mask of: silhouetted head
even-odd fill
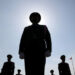
[[[18,70],[18,74],[20,74],[21,70],[19,68]]]
[[[8,54],[10,55],[7,55],[8,61],[11,61],[12,55]]]
[[[65,62],[65,55],[62,55],[60,58],[62,61],[63,62]]]
[[[54,72],[54,70],[50,70],[50,73],[53,74]]]
[[[35,12],[31,13],[30,17],[29,17],[31,22],[34,24],[38,24],[39,23],[41,19],[41,15],[39,13]]]

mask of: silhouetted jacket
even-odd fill
[[[58,65],[59,75],[71,75],[70,68],[69,69],[69,64],[67,63],[59,63]]]
[[[23,52],[25,56],[29,54],[32,54],[32,56],[35,52],[35,55],[40,54],[38,53],[43,54],[44,54],[46,50],[49,50],[51,53],[51,45],[52,47],[51,41],[51,37],[49,32],[46,26],[44,25],[30,25],[32,26],[25,27],[24,31],[22,35],[22,37],[20,42],[19,51],[19,55],[22,51]],[[42,56],[42,55],[41,54],[41,56]]]
[[[14,70],[15,66],[13,62],[5,62],[2,69],[1,75],[14,75]]]

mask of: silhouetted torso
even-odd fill
[[[25,62],[26,66],[25,64],[26,70],[26,75],[44,75],[44,71],[45,61],[45,51],[48,50],[51,52],[51,40],[49,31],[48,31],[46,26],[42,25],[37,25],[39,24],[35,25],[32,25],[25,28],[22,36],[20,44],[19,53],[23,52],[25,57]]]
[[[42,53],[42,57],[43,56],[46,50],[46,44],[48,44],[47,50],[52,50],[51,49],[51,42],[49,34],[49,33],[46,29],[46,33],[45,34],[45,29],[46,27],[42,25],[31,25],[33,26],[29,26],[25,28],[21,41],[23,43],[20,44],[20,48],[23,48],[20,50],[24,50],[24,52],[27,57],[27,55],[31,56],[29,55],[33,56],[41,56]],[[45,39],[46,41],[48,43],[45,43]],[[51,52],[52,51],[50,51],[50,52]],[[38,54],[39,55],[37,55],[37,54]]]
[[[13,75],[14,73],[14,63],[12,62],[5,62],[2,69],[1,75]]]
[[[60,63],[58,64],[59,74],[62,75],[71,75],[70,68],[69,69],[69,64],[67,63]]]

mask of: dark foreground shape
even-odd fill
[[[11,61],[12,55],[7,55],[7,57],[8,61],[4,63],[3,67],[1,71],[1,75],[14,75],[14,70],[15,66],[14,62]]]
[[[45,57],[46,59],[45,53],[47,50],[50,54],[51,52],[51,39],[50,34],[46,26],[44,25],[40,25],[38,24],[41,19],[41,17],[39,13],[35,12],[30,15],[30,20],[32,23],[32,25],[27,27],[25,27],[24,31],[21,38],[19,49],[19,54],[21,59],[24,59],[25,63],[25,69],[26,75],[44,75],[45,61],[46,61]]]
[[[65,62],[65,55],[63,55],[59,58],[63,61],[62,62],[58,64],[59,75],[71,75],[71,71],[70,70],[69,64]]]

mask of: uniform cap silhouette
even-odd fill
[[[66,58],[65,57],[65,55],[63,55],[59,58],[62,59]]]
[[[8,54],[10,55],[7,55],[8,58],[12,58],[12,55]]]

